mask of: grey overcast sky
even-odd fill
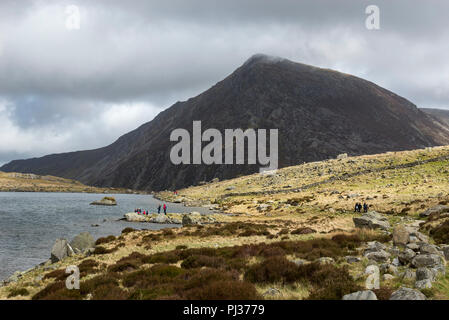
[[[14,159],[41,156],[45,154],[100,147],[111,143],[121,135],[154,118],[156,114],[176,102],[198,94],[225,77],[255,53],[269,54],[316,66],[329,68],[363,77],[402,95],[420,107],[449,108],[449,1],[433,0],[237,0],[107,0],[56,0],[0,0],[0,164]],[[380,30],[368,30],[365,26],[367,5],[377,5],[380,9]],[[71,14],[65,10],[71,5],[78,6],[80,15],[80,30],[70,30],[65,26]]]

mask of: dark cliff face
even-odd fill
[[[177,103],[157,116],[154,120],[123,136],[110,146],[101,149],[48,156],[36,159],[14,161],[2,167],[1,171],[49,174],[78,180],[89,185],[153,190],[176,189],[216,178],[226,179],[259,171],[259,165],[173,165],[170,160],[170,149],[176,143],[170,142],[170,135],[173,129],[182,128],[192,132],[192,121],[201,120],[203,132],[206,128],[227,129],[279,129],[279,166],[283,167],[304,162],[321,160],[334,157],[341,153],[348,153],[352,155],[371,154],[388,151],[412,149],[449,143],[449,130],[438,124],[434,118],[421,111],[409,101],[368,81],[346,74],[296,63],[287,60],[260,55],[255,55],[231,75],[200,95],[187,101]]]

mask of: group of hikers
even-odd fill
[[[357,202],[355,205],[355,209],[354,212],[361,212],[363,207],[363,212],[368,212],[368,209],[369,207],[365,202],[362,207],[362,204]]]
[[[150,211],[148,210],[143,210],[139,208],[137,210],[136,208],[134,212],[140,215],[149,215],[150,213]],[[158,206],[158,214],[160,214],[162,209],[163,209],[165,216],[167,213],[167,206],[165,203],[163,206],[161,205]]]

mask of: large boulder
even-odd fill
[[[416,280],[418,281],[427,280],[434,281],[437,275],[436,271],[434,269],[430,269],[425,267],[420,267],[422,268],[418,268],[416,272]]]
[[[360,291],[345,295],[344,297],[343,295],[343,300],[378,300],[376,295],[373,291],[369,290],[365,290],[367,291]]]
[[[409,288],[403,287],[398,290],[392,293],[392,294],[389,300],[426,300],[426,296],[422,293],[420,291]]]
[[[51,251],[51,259],[52,263],[55,263],[75,254],[72,248],[66,239],[57,239]]]
[[[129,213],[126,213],[125,215],[125,219],[129,222],[146,222],[149,220],[148,216],[146,216],[133,212]]]
[[[395,227],[393,231],[393,244],[396,246],[406,246],[409,242],[410,238],[410,234],[406,227],[402,225],[399,225]]]
[[[383,250],[379,250],[381,251],[371,252],[370,252],[364,256],[370,260],[372,260],[378,262],[385,262],[389,260],[390,254],[387,252]]]
[[[439,255],[435,254],[419,254],[412,259],[411,264],[412,266],[416,268],[427,267],[440,267],[445,265],[445,263],[444,258]]]
[[[380,281],[379,277],[380,273],[379,267],[375,265],[368,265],[365,270],[365,275],[368,275],[367,280],[366,278],[365,285],[366,289],[370,290],[373,289],[379,289],[380,287]]]
[[[357,228],[377,229],[388,230],[390,227],[390,225],[386,218],[380,214],[374,211],[373,212],[369,212],[364,214],[360,217],[354,217],[353,219],[354,223]]]
[[[88,232],[82,232],[73,239],[70,243],[71,248],[76,252],[78,251],[81,253],[86,251],[91,248],[95,248],[95,241],[91,234]]]
[[[170,218],[168,216],[160,214],[150,220],[152,223],[165,224],[171,224],[172,222]]]
[[[425,243],[424,243],[420,245],[420,253],[423,254],[440,254],[440,252],[437,247],[437,246]]]

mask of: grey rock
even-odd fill
[[[412,266],[416,268],[425,267],[434,267],[442,265],[446,264],[445,263],[445,262],[441,256],[436,254],[419,254],[413,258],[411,262]]]
[[[393,231],[393,244],[396,246],[406,246],[410,239],[410,234],[406,227],[402,225],[398,225],[400,226],[396,226]]]
[[[371,241],[373,242],[368,242],[368,246],[364,251],[364,255],[367,255],[368,253],[382,251],[382,250],[386,250],[387,248],[385,245],[381,243],[376,241]]]
[[[74,252],[70,245],[66,239],[57,239],[51,251],[51,259],[52,263],[55,263],[64,259],[70,256],[74,256]]]
[[[422,268],[418,268],[416,272],[416,277],[417,281],[426,280],[434,281],[434,280],[436,276],[436,270],[432,271],[433,270],[425,267],[420,267]]]
[[[383,250],[382,250],[375,252],[371,252],[364,256],[371,260],[378,262],[385,262],[389,260],[390,254],[387,252]]]
[[[387,251],[388,252],[392,255],[395,256],[399,255],[401,251],[400,250],[400,249],[396,247],[391,247],[393,248],[388,248]]]
[[[430,244],[424,243],[420,245],[420,253],[423,254],[440,254],[440,253],[436,246]]]
[[[385,274],[382,276],[382,280],[385,281],[389,281],[394,279],[395,277],[393,275],[389,274]]]
[[[429,279],[426,279],[422,280],[416,281],[415,286],[415,288],[420,289],[428,289],[432,288],[432,283]]]
[[[382,264],[380,267],[380,271],[385,274],[394,274],[394,275],[398,274],[398,268],[392,264]]]
[[[390,224],[388,223],[387,219],[380,214],[374,211],[372,212],[366,213],[364,214],[360,217],[354,217],[353,220],[356,227],[359,228],[378,229],[387,230],[390,228]]]
[[[365,290],[367,291],[360,291],[345,295],[344,297],[343,295],[343,300],[378,300],[376,295],[373,291],[369,290]]]
[[[419,241],[427,243],[429,242],[429,237],[420,232],[416,231],[417,232],[412,232],[411,235],[417,237]]]
[[[401,278],[404,280],[414,280],[412,281],[416,280],[416,272],[413,271],[409,269],[406,269],[404,273],[403,273]]]
[[[407,248],[414,251],[414,252],[418,252],[420,248],[420,245],[416,243],[409,243],[408,245],[407,243]]]
[[[77,250],[80,254],[88,249],[96,247],[95,246],[95,241],[91,234],[88,232],[83,232],[76,236],[70,243],[70,245],[75,252]]]
[[[399,257],[395,257],[392,261],[392,262],[391,264],[396,267],[400,266],[401,264],[398,258]]]
[[[398,255],[398,258],[401,263],[401,264],[405,265],[409,264],[416,255],[416,254],[413,250],[406,248],[408,249],[406,249]]]
[[[350,264],[359,262],[362,260],[358,257],[354,256],[346,256],[345,258],[346,262]]]
[[[409,288],[403,287],[398,290],[392,293],[392,294],[389,300],[426,300],[426,299],[425,295],[420,292],[420,291]]]
[[[168,216],[161,214],[156,217],[152,219],[151,220],[152,223],[165,224],[171,224],[172,222]]]

